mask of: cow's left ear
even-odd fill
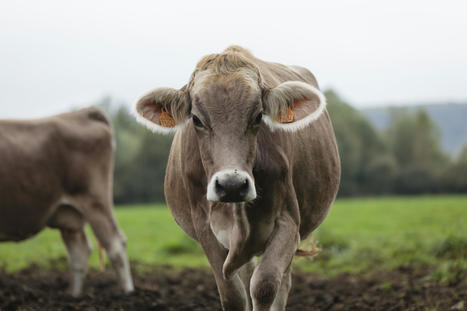
[[[140,98],[135,106],[135,115],[138,122],[145,125],[154,132],[164,134],[172,133],[185,125],[187,120],[188,120],[190,107],[184,87],[180,90],[169,88],[159,88],[152,91]]]
[[[289,131],[295,131],[303,128],[315,120],[319,118],[324,111],[326,106],[326,100],[324,95],[321,91],[309,84],[297,81],[287,81],[264,93],[263,98],[263,103],[265,115],[263,119],[266,124],[273,130],[278,129]]]

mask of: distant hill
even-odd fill
[[[418,109],[422,109],[426,111],[433,120],[439,127],[441,131],[442,147],[444,151],[453,156],[457,156],[465,145],[467,144],[467,103],[450,103],[448,104],[433,104],[410,106],[384,107],[374,108],[366,108],[359,110],[365,115],[366,115],[373,125],[380,130],[387,128],[391,118],[391,111],[399,109],[406,109],[409,111],[414,111]]]

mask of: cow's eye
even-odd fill
[[[261,122],[262,118],[262,113],[260,112],[255,119],[254,124],[255,125],[257,125]]]
[[[192,115],[193,122],[195,126],[200,128],[204,127],[202,122],[201,121],[196,115]]]

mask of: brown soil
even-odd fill
[[[0,310],[214,310],[221,310],[214,279],[208,271],[189,269],[179,272],[163,268],[152,269],[148,273],[134,272],[136,290],[132,295],[123,296],[115,281],[112,271],[103,272],[91,271],[88,275],[83,296],[79,299],[71,298],[66,294],[67,280],[67,272],[60,270],[45,270],[32,266],[15,274],[0,273]],[[466,280],[451,284],[442,285],[431,280],[427,276],[429,272],[428,268],[422,269],[403,268],[394,271],[377,273],[370,276],[358,276],[342,275],[328,280],[314,277],[309,274],[295,274],[287,310],[464,310],[463,301],[467,303],[467,284]]]

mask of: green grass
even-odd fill
[[[332,273],[369,271],[376,269],[391,269],[405,265],[436,265],[454,267],[467,268],[467,196],[423,196],[421,197],[398,197],[338,200],[324,222],[319,228],[313,237],[323,250],[312,263],[304,260],[296,260],[296,265],[305,270],[320,271],[326,271]]]
[[[403,197],[343,199],[336,201],[328,217],[313,236],[314,241],[324,250],[312,261],[301,258],[295,259],[295,266],[306,271],[321,272],[330,275],[345,272],[353,273],[378,269],[390,269],[403,265],[435,265],[439,267],[432,276],[438,279],[451,279],[457,276],[456,271],[467,269],[467,196],[424,196],[420,197]],[[128,252],[131,259],[145,265],[170,265],[176,267],[208,267],[207,262],[199,246],[186,235],[176,224],[167,208],[153,205],[139,205],[135,206],[122,206],[116,210],[118,221],[128,238]],[[62,263],[66,253],[57,231],[46,229],[34,238],[21,243],[0,243],[0,263],[9,271],[15,271],[33,263],[48,265]],[[98,267],[97,252],[93,252],[90,262],[93,267]],[[95,238],[90,233],[91,242],[95,245]]]
[[[187,236],[176,224],[167,208],[163,205],[134,205],[130,206],[121,206],[115,210],[118,222],[128,239],[127,248],[130,260],[136,260],[143,264],[165,265],[193,267],[207,266],[208,265],[198,244]],[[36,264],[48,266],[63,262],[63,258],[67,256],[65,247],[60,237],[59,230],[46,229],[31,239],[18,243],[9,242],[0,244],[0,266],[3,265],[7,271],[15,271],[32,264]],[[94,250],[90,259],[90,265],[98,268],[98,258],[96,240],[88,225],[87,227],[88,237]]]

